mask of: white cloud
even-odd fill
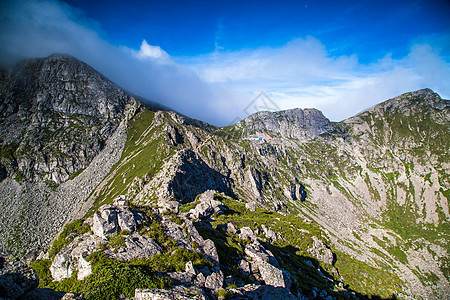
[[[342,120],[384,100],[394,97],[402,93],[428,87],[433,89],[445,98],[450,96],[450,87],[447,82],[450,77],[450,64],[440,55],[438,50],[427,44],[417,44],[412,47],[409,54],[403,58],[394,60],[390,54],[369,65],[359,63],[356,55],[348,56],[332,56],[322,43],[311,36],[304,39],[296,39],[281,47],[216,53],[186,61],[203,80],[229,88],[244,94],[256,96],[258,92],[263,91],[282,109],[314,107],[322,110],[326,116],[335,121]]]
[[[137,58],[142,59],[151,59],[156,60],[162,62],[168,62],[170,58],[168,54],[164,50],[159,47],[161,46],[155,46],[149,45],[147,41],[144,39],[138,52],[133,50],[133,53]]]

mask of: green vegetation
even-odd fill
[[[50,258],[53,259],[56,254],[63,248],[68,245],[73,241],[76,236],[83,234],[90,231],[90,226],[82,221],[84,220],[77,220],[70,223],[66,224],[63,230],[59,235],[54,241],[52,245],[48,251]]]
[[[336,250],[333,251],[336,253],[337,259],[335,266],[343,277],[346,285],[353,290],[357,291],[362,294],[369,295],[377,295],[386,298],[398,294],[398,292],[402,290],[403,282],[395,275],[385,270],[372,267],[362,262],[357,260],[346,254]]]
[[[119,233],[116,233],[108,237],[108,245],[115,251],[116,251],[120,248],[124,247],[125,245],[125,237]]]
[[[37,260],[30,265],[37,273],[40,280],[39,288],[50,288],[62,291],[69,291],[82,294],[87,300],[114,299],[118,299],[120,295],[124,295],[129,298],[133,297],[136,288],[164,288],[170,284],[170,279],[163,277],[159,277],[156,272],[146,266],[133,262],[127,262],[115,260],[107,257],[101,252],[95,252],[86,259],[92,263],[92,274],[82,280],[75,279],[77,275],[75,271],[70,278],[57,282],[52,281],[51,275],[49,269],[51,264],[50,260]]]

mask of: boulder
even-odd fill
[[[119,209],[117,215],[117,222],[120,229],[121,230],[127,231],[131,233],[135,231],[137,226],[136,221],[132,212],[128,209]]]
[[[243,240],[249,239],[252,241],[257,241],[257,237],[256,235],[250,227],[244,227],[239,230],[239,232],[238,237]]]
[[[222,271],[218,271],[220,272],[215,272],[208,276],[207,277],[205,283],[205,288],[216,291],[223,287],[224,277]]]
[[[278,262],[272,253],[264,248],[258,241],[256,241],[247,245],[244,250],[244,253],[253,260],[256,261],[262,261],[267,262],[271,264],[276,267],[280,267],[279,266]]]
[[[121,260],[129,261],[133,259],[139,259],[146,258],[152,255],[160,254],[162,252],[162,248],[151,238],[147,236],[134,232],[134,233],[125,237],[124,243],[124,247],[120,251],[116,253],[112,251],[108,250],[107,253],[110,257]]]
[[[211,217],[214,213],[218,213],[226,211],[227,209],[221,201],[214,200],[215,190],[208,190],[199,196],[199,203],[194,208],[189,211],[190,215],[195,219],[207,219]]]
[[[168,275],[168,276],[171,280],[172,285],[180,285],[189,286],[193,285],[195,278],[196,280],[196,275],[191,273],[181,272],[170,272],[166,274]]]
[[[277,239],[277,236],[275,232],[271,229],[267,227],[263,224],[261,226],[263,233],[269,241],[273,242],[274,241]]]
[[[188,261],[185,265],[185,272],[190,274],[197,275],[197,271],[196,271],[194,266],[192,262],[193,261]]]
[[[288,272],[274,266],[267,262],[263,261],[257,261],[257,264],[259,272],[266,285],[277,287],[281,287],[289,289],[292,283],[290,276]]]
[[[207,259],[208,260],[213,263],[215,267],[218,267],[219,265],[219,258],[217,250],[213,241],[209,239],[208,239],[204,241],[205,242],[201,245],[201,249],[203,253]]]
[[[52,278],[57,281],[61,281],[63,279],[72,277],[71,276],[73,271],[71,266],[72,262],[71,261],[71,257],[69,253],[60,253],[55,256],[55,257],[49,269],[51,273]]]
[[[92,230],[94,234],[103,239],[107,239],[107,236],[114,233],[119,231],[117,219],[117,210],[115,206],[109,205],[105,205],[100,208],[100,210],[94,213],[93,217],[93,221]]]
[[[314,236],[313,237],[313,243],[311,247],[307,249],[316,259],[322,262],[329,264],[334,264],[335,262],[335,258],[334,254],[321,240]]]
[[[114,203],[122,205],[104,205],[93,215],[92,224],[91,228],[94,234],[102,238],[103,239],[107,239],[108,236],[114,233],[119,232],[122,230],[131,233],[135,231],[138,225],[142,223],[144,218],[143,215],[137,212],[132,212],[129,207],[127,202],[124,200],[119,200]]]

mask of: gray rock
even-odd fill
[[[49,269],[51,273],[53,279],[57,281],[61,281],[62,279],[69,278],[71,277],[73,270],[71,266],[72,264],[71,258],[69,253],[62,253],[56,255]]]
[[[146,258],[150,256],[162,253],[162,248],[151,238],[147,236],[135,232],[130,235],[125,237],[125,245],[122,249],[116,252],[109,250],[107,252],[110,257],[121,260],[129,261],[133,259],[141,259]]]
[[[106,239],[108,235],[118,232],[119,230],[117,219],[117,210],[115,206],[110,205],[106,205],[101,207],[99,211],[94,213],[92,231],[98,236],[103,239]]]
[[[245,276],[249,276],[251,273],[250,264],[245,259],[241,259],[239,262],[239,267],[241,274]]]
[[[253,260],[257,262],[258,261],[262,261],[267,262],[271,264],[276,267],[279,267],[278,261],[275,258],[272,253],[264,248],[259,242],[255,241],[247,245],[244,250],[244,253]]]
[[[224,277],[222,271],[218,271],[220,272],[215,272],[208,276],[207,277],[205,283],[205,288],[216,291],[223,287]]]
[[[244,227],[239,230],[238,237],[243,240],[250,239],[253,243],[253,241],[257,241],[257,237],[253,231],[250,227]]]
[[[118,232],[122,230],[131,233],[135,231],[138,224],[142,223],[143,217],[138,213],[133,213],[127,205],[104,205],[93,215],[92,226],[92,231],[98,236],[105,239],[110,235],[114,233]],[[127,204],[126,203],[123,199],[123,204]]]
[[[220,262],[219,261],[219,257],[217,251],[217,250],[213,241],[209,239],[208,239],[201,245],[202,251],[208,260],[212,262],[214,265],[218,267]]]
[[[269,241],[273,242],[274,241],[277,239],[277,236],[275,232],[271,229],[267,227],[263,224],[261,226],[263,233]]]
[[[157,300],[208,300],[202,289],[194,287],[190,287],[188,288],[186,287],[177,286],[171,289],[135,289],[135,295],[134,300],[150,300],[152,299]]]
[[[194,284],[196,284],[194,285],[200,288],[204,288],[205,286],[206,278],[204,274],[202,273],[201,273],[197,274]]]
[[[122,230],[130,232],[130,233],[135,231],[136,229],[136,221],[134,216],[132,212],[127,207],[118,211],[117,216],[117,220],[120,230]]]
[[[230,290],[230,299],[235,300],[242,300],[246,299],[253,300],[282,300],[295,300],[300,299],[294,295],[286,288],[270,286],[271,285],[261,285],[249,284],[242,287]]]
[[[288,272],[276,267],[272,265],[267,262],[259,260],[255,263],[257,263],[259,272],[266,285],[270,285],[276,287],[281,287],[289,289],[292,283],[290,276]]]
[[[185,265],[185,272],[188,273],[195,275],[197,275],[197,271],[196,271],[194,266],[192,262],[193,261],[188,261]]]
[[[172,284],[175,285],[179,285],[190,286],[194,284],[194,280],[196,279],[196,275],[191,273],[181,272],[169,272],[167,274],[171,280]]]
[[[198,219],[207,219],[215,213],[223,212],[228,209],[220,201],[214,200],[215,190],[208,190],[199,196],[199,202],[195,208],[191,209],[189,213],[190,213],[193,218]]]
[[[322,262],[329,264],[334,264],[334,255],[332,251],[319,239],[317,237],[313,236],[313,244],[308,250],[316,259]]]

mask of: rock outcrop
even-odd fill
[[[235,125],[237,129],[242,130],[243,137],[259,131],[273,133],[285,138],[293,138],[301,140],[307,140],[312,139],[324,133],[331,132],[337,128],[317,109],[305,109],[303,110],[298,108],[289,110],[274,112],[259,112],[252,115],[241,121]]]

